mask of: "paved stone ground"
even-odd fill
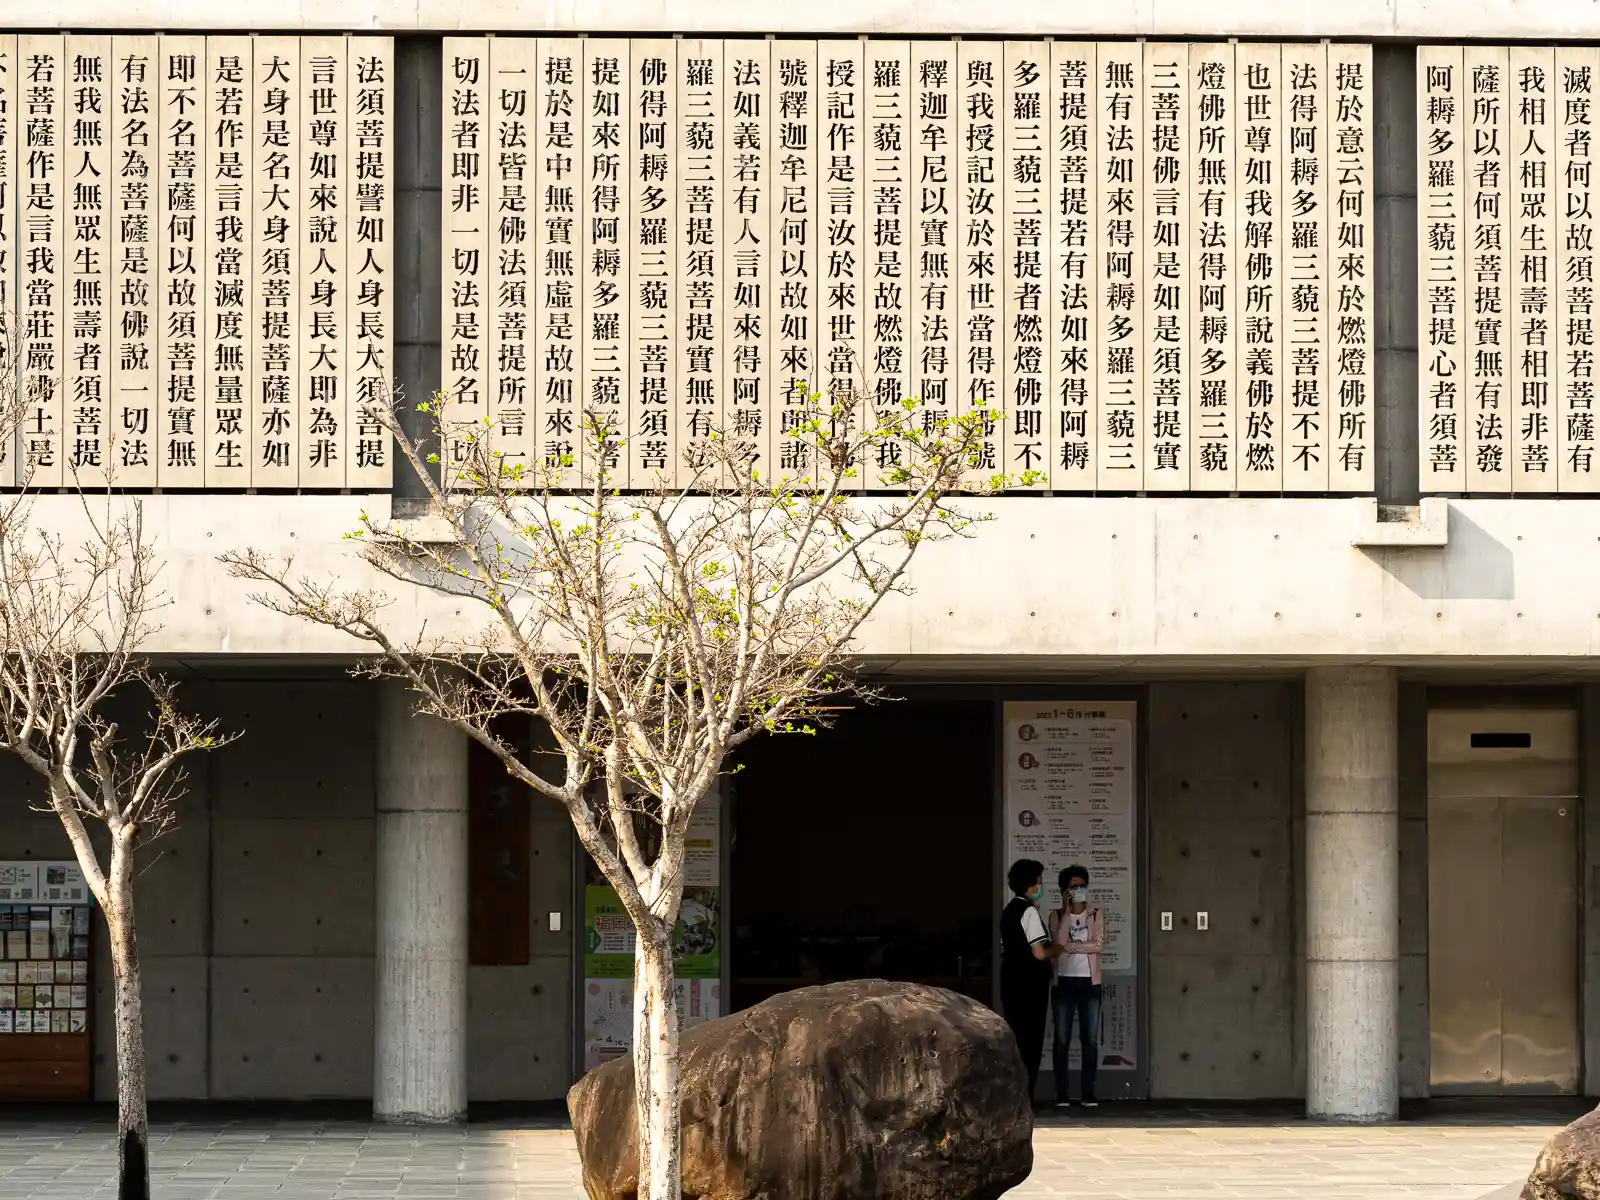
[[[1014,1194],[1019,1200],[1170,1200],[1174,1197],[1345,1200],[1478,1200],[1522,1179],[1546,1136],[1582,1109],[1548,1109],[1519,1115],[1431,1114],[1388,1127],[1360,1129],[1308,1125],[1286,1111],[1151,1111],[1110,1106],[1094,1114],[1045,1118],[1038,1135],[1034,1177]],[[571,1136],[554,1118],[501,1118],[475,1123],[464,1130],[395,1130],[337,1117],[204,1114],[159,1119],[153,1129],[154,1200],[522,1200],[582,1197]],[[103,1113],[9,1114],[0,1109],[0,1196],[8,1200],[106,1200],[113,1195],[114,1143]]]

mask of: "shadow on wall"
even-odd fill
[[[1453,505],[1448,512],[1448,545],[1438,548],[1364,548],[1363,552],[1410,592],[1423,599],[1472,599],[1509,600],[1515,598],[1515,562],[1511,549]]]

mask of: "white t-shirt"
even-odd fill
[[[1021,926],[1024,935],[1030,945],[1050,941],[1049,936],[1046,931],[1044,923],[1036,907],[1030,905],[1021,915]]]
[[[1053,910],[1050,919],[1052,940],[1064,945],[1073,942],[1087,942],[1089,938],[1089,911],[1087,907],[1083,913],[1073,913],[1069,911],[1065,914],[1066,938],[1059,936],[1063,922],[1059,912]],[[1055,973],[1057,978],[1069,977],[1080,978],[1093,977],[1088,954],[1065,954],[1055,960]]]

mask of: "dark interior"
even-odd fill
[[[909,699],[853,707],[837,714],[834,726],[814,735],[766,736],[745,747],[734,783],[730,908],[732,1007],[739,1010],[796,987],[868,976],[938,985],[989,1003],[996,908],[993,870],[994,710],[990,702],[943,702]]]

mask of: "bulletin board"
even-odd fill
[[[76,861],[0,861],[0,1051],[0,1101],[86,1101],[92,1098],[91,943],[93,897]]]
[[[576,1061],[580,1075],[632,1051],[635,950],[634,929],[616,894],[587,854],[578,848],[578,876],[581,910],[577,1011],[580,1015]],[[674,958],[681,1029],[724,1016],[727,959],[723,951],[726,935],[725,879],[727,846],[723,835],[724,790],[720,788],[701,800],[690,821],[686,843],[684,896],[674,934]]]

